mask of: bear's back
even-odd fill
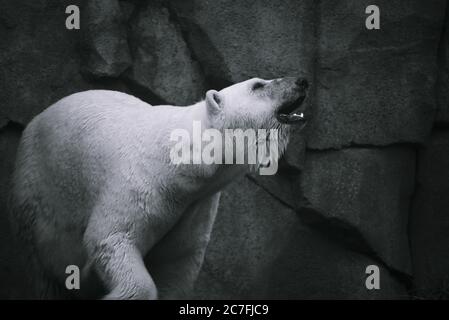
[[[34,119],[26,129],[24,135],[31,134],[36,142],[40,141],[51,151],[61,151],[68,148],[72,150],[79,147],[86,157],[89,150],[96,150],[96,152],[107,151],[109,147],[112,151],[115,145],[129,144],[133,140],[131,136],[136,135],[141,128],[148,126],[156,119],[151,116],[152,106],[135,97],[122,92],[103,90],[91,90],[73,94],[60,100],[46,109]]]

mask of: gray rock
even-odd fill
[[[427,146],[419,151],[418,170],[418,185],[413,203],[413,208],[410,221],[410,238],[412,251],[414,278],[414,296],[422,298],[449,298],[449,199],[448,195],[449,185],[449,131],[438,131],[433,133]]]
[[[369,257],[342,246],[331,239],[303,223],[295,212],[272,198],[269,194],[245,177],[229,186],[222,195],[219,211],[207,252],[205,262],[196,285],[194,298],[207,299],[316,299],[324,298],[353,299],[405,298],[406,294],[404,286],[390,274],[388,269],[380,265],[381,273],[381,290],[368,291],[365,286],[366,267],[377,262]]]
[[[437,49],[443,23],[446,1],[434,1],[430,4],[426,1],[376,1],[381,11],[380,30],[366,30],[365,25],[365,8],[370,2],[354,0],[321,2],[319,11],[321,15],[320,22],[316,78],[316,108],[307,147],[317,149],[338,148],[352,144],[385,145],[400,142],[423,143],[430,133],[436,106],[434,97],[436,77]]]
[[[8,121],[8,119],[4,116],[1,114],[0,115],[0,129],[7,125]]]
[[[444,29],[441,38],[440,46],[439,51],[439,76],[437,98],[438,96],[438,111],[435,119],[435,123],[449,125],[449,14],[449,5],[446,9],[446,19]]]
[[[390,147],[386,148],[354,148],[337,151],[307,152],[306,165],[301,177],[301,189],[304,195],[303,206],[299,214],[311,224],[321,228],[326,232],[340,233],[342,240],[355,249],[378,257],[391,268],[406,274],[411,274],[411,265],[407,229],[409,210],[409,205],[414,188],[415,156],[415,151],[407,147]]]
[[[152,99],[159,103],[168,103],[178,105],[192,104],[203,97],[205,93],[205,86],[199,65],[192,57],[182,35],[181,31],[173,22],[167,9],[160,2],[148,2],[138,8],[138,15],[133,18],[131,24],[131,34],[130,43],[134,60],[133,67],[125,74],[131,87],[140,92],[149,96],[148,101]]]
[[[14,290],[21,286],[21,278],[18,272],[19,268],[17,264],[18,256],[22,249],[14,247],[10,230],[7,209],[7,200],[10,183],[10,178],[14,168],[15,155],[21,132],[17,126],[12,126],[8,125],[0,130],[0,217],[0,299],[9,299],[13,297],[18,293]]]
[[[292,130],[287,148],[283,157],[287,164],[297,169],[298,170],[302,170],[304,166],[306,150],[306,140],[307,142],[306,136],[308,128],[302,129],[304,130],[299,130],[298,127],[294,127]]]
[[[292,209],[297,209],[300,205],[299,201],[302,197],[302,194],[297,182],[298,180],[298,173],[293,171],[293,173],[290,168],[283,169],[282,166],[279,170],[279,172],[274,175],[270,176],[264,176],[256,174],[252,174],[247,176],[247,178],[264,190],[274,198],[282,203],[286,206]]]
[[[117,77],[127,69],[132,63],[127,40],[127,31],[125,21],[125,15],[122,14],[121,7],[118,0],[88,0],[83,11],[83,23],[81,29],[83,32],[83,42],[85,58],[82,70],[90,76],[99,78],[108,77]]]
[[[79,74],[79,60],[77,47],[79,31],[65,29],[65,6],[78,3],[74,1],[34,1],[18,0],[13,2],[2,2],[2,13],[4,9],[12,19],[21,22],[16,24],[14,28],[0,28],[0,89],[1,113],[13,121],[25,124],[33,117],[54,102],[69,94],[92,87]]]
[[[136,6],[134,1],[132,0],[120,0],[119,2],[122,15],[122,18],[127,24],[134,13]]]
[[[221,0],[210,2],[203,0],[186,1],[180,0],[170,0],[169,2],[174,14],[185,30],[190,45],[196,57],[201,63],[208,77],[220,80],[225,83],[235,83],[255,76],[270,79],[289,75],[292,76],[310,73],[313,59],[312,53],[314,48],[313,1],[283,1],[279,0],[260,2]]]

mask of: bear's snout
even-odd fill
[[[308,80],[302,77],[284,77],[286,78],[281,78],[276,80],[276,81],[282,89],[287,91],[291,90],[296,91],[301,93],[305,93],[309,86]]]
[[[303,113],[299,111],[304,100],[305,99],[307,90],[309,86],[308,82],[305,78],[299,77],[289,77],[276,80],[279,89],[280,101],[280,106],[278,107],[276,116],[278,120],[282,123],[287,124],[305,124],[306,120]]]

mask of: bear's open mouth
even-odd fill
[[[305,99],[305,95],[303,95],[293,102],[283,104],[277,111],[276,116],[278,120],[282,123],[289,124],[304,123],[307,121],[306,120],[303,113],[298,111],[299,112],[295,112],[295,110],[299,108],[304,100]]]

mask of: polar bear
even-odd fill
[[[169,158],[169,136],[171,131],[180,128],[191,130],[193,121],[200,121],[204,128],[215,128],[222,131],[226,128],[279,128],[280,148],[286,149],[290,124],[305,124],[304,117],[294,112],[304,99],[308,82],[302,78],[284,78],[269,80],[254,78],[217,91],[211,90],[206,93],[204,100],[188,107],[168,106],[152,106],[128,94],[104,90],[93,90],[74,94],[62,99],[34,118],[25,129],[19,146],[13,179],[10,220],[15,233],[22,246],[30,277],[30,298],[176,299],[185,297],[192,289],[202,263],[216,214],[221,189],[236,177],[248,171],[248,165],[172,165]],[[80,269],[80,290],[67,290],[65,283],[67,277],[66,268],[73,265]]]

